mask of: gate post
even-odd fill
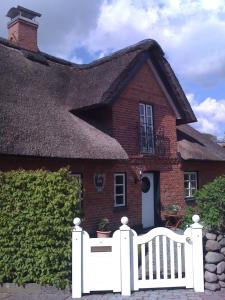
[[[200,217],[197,215],[193,215],[192,219],[194,223],[190,226],[192,231],[192,235],[193,249],[192,248],[193,256],[192,254],[193,260],[192,264],[193,266],[193,281],[194,291],[197,292],[204,292],[204,282],[203,261],[203,254],[202,235],[202,231],[203,227],[200,223],[199,225]]]
[[[128,218],[126,217],[122,217],[121,220],[122,226],[120,226],[120,249],[121,269],[121,294],[124,296],[130,296],[131,294],[131,233],[130,235],[131,230],[129,226],[127,225],[128,223]]]
[[[82,259],[83,235],[83,231],[81,227],[79,226],[81,222],[80,218],[75,218],[73,221],[74,225],[75,225],[72,231],[72,298],[81,298],[82,294],[82,264],[83,266]]]

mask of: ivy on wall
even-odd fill
[[[5,282],[13,282],[21,285],[30,282],[54,285],[61,288],[69,287],[71,284],[71,231],[73,218],[80,215],[79,194],[79,183],[77,179],[69,174],[68,169],[61,169],[56,172],[49,172],[44,170],[30,171],[18,170],[20,171],[0,172],[0,283]]]

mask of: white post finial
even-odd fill
[[[128,217],[124,216],[121,218],[122,227],[121,225],[120,228],[122,230],[130,230],[130,227],[127,225],[129,221]]]
[[[197,215],[193,215],[192,220],[194,223],[191,225],[189,226],[192,228],[198,229],[202,229],[204,227],[199,223],[200,219],[199,215],[195,214]]]
[[[193,215],[192,220],[194,223],[199,223],[200,219],[199,215]]]
[[[127,225],[129,221],[128,217],[124,216],[121,218],[121,221],[122,225]]]
[[[81,223],[81,221],[79,217],[75,217],[77,218],[74,218],[73,222],[75,226],[79,226]]]

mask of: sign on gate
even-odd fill
[[[132,291],[145,288],[180,287],[193,288],[197,292],[204,292],[203,260],[202,237],[202,227],[199,223],[200,217],[195,214],[192,219],[194,223],[182,235],[174,233],[173,231],[162,227],[155,228],[143,235],[137,236],[136,232],[128,226],[128,218],[124,216],[121,220],[122,226],[113,234],[112,238],[90,238],[88,234],[80,226],[80,218],[74,218],[74,226],[72,234],[72,298],[80,298],[83,293],[89,293],[92,291],[103,291],[110,290],[114,292],[120,292],[124,295],[130,295]]]

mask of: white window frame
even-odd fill
[[[152,154],[154,154],[155,149],[154,148],[154,134],[153,115],[153,109],[152,105],[143,103],[139,103],[139,112],[140,132],[140,149],[141,153]],[[145,141],[143,145],[142,141],[143,137]]]
[[[195,171],[185,171],[184,174],[184,181],[185,197],[187,199],[194,198],[194,194],[197,190],[198,188],[198,173]],[[195,184],[195,189],[192,188],[191,182],[192,183],[194,182]],[[191,179],[191,175],[195,174],[193,175],[195,175],[195,180]],[[188,182],[188,188],[185,187],[185,182]],[[185,179],[185,176],[188,176],[188,179]],[[188,191],[188,195],[186,195],[186,191]],[[194,192],[193,194],[193,189],[194,191]]]
[[[126,174],[124,173],[115,173],[114,176],[114,207],[118,207],[125,206],[126,204]],[[122,186],[123,188],[123,193],[121,194],[117,194],[116,191],[116,187],[118,186]],[[119,184],[116,183],[116,179],[118,176],[122,176],[123,178],[123,183]],[[119,204],[118,204],[116,200],[117,196],[123,196],[123,203]]]

